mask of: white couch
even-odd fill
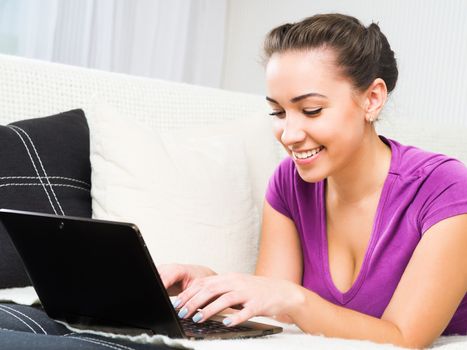
[[[267,109],[263,96],[259,96],[111,73],[0,55],[0,124],[22,119],[50,115],[81,107],[87,114],[91,132],[91,147],[93,215],[100,218],[114,218],[134,221],[142,228],[143,236],[157,247],[150,251],[157,263],[175,261],[206,263],[219,270],[252,271],[255,261],[264,191],[269,177],[277,164],[284,155],[270,133]],[[377,126],[385,136],[435,151],[447,153],[467,162],[467,127],[458,125],[435,125],[423,120],[401,121],[387,115]],[[286,326],[283,334],[268,338],[237,341],[199,342],[190,345],[200,349],[217,349],[310,348],[393,348],[367,342],[339,340],[303,334],[294,326]],[[441,348],[467,348],[467,341],[462,337],[442,337],[435,345]],[[152,197],[157,205],[147,205]],[[207,182],[202,179],[212,175]]]

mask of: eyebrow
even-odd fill
[[[327,98],[327,97],[321,94],[313,92],[302,95],[298,96],[297,96],[291,99],[290,102],[295,103],[303,99],[310,97],[314,97]],[[280,104],[277,101],[267,96],[266,95],[266,100],[276,104]]]

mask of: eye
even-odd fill
[[[303,109],[303,113],[306,115],[310,116],[314,116],[318,114],[322,111],[322,108],[318,108],[316,109]]]
[[[281,119],[284,117],[285,113],[285,111],[274,111],[268,114],[271,116],[274,116]]]

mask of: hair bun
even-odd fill
[[[379,25],[376,23],[371,23],[367,28],[367,44],[370,49],[369,54],[374,58],[375,68],[375,78],[379,77],[385,81],[389,93],[395,88],[398,76],[398,70],[394,52],[391,48],[385,35],[381,31]]]

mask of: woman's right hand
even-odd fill
[[[199,265],[175,264],[165,264],[156,267],[161,277],[162,281],[170,296],[177,295],[190,286],[193,281],[199,278],[216,275],[216,272],[207,267]]]

